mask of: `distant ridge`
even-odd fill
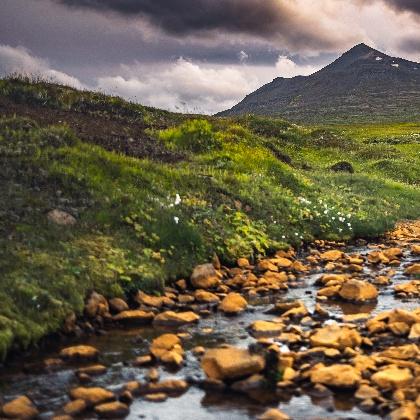
[[[292,121],[305,122],[386,121],[420,121],[420,64],[399,58],[391,57],[362,43],[355,46],[333,62],[312,75],[287,78],[279,77],[248,95],[239,103],[230,109],[219,113],[220,116],[230,116],[246,114],[253,114],[284,117]]]

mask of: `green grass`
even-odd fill
[[[32,120],[17,116],[0,120],[0,207],[0,300],[0,358],[14,347],[26,347],[59,328],[66,316],[72,311],[81,312],[86,294],[94,289],[108,296],[122,296],[138,289],[157,291],[166,283],[188,275],[195,264],[207,261],[216,253],[225,263],[232,263],[239,255],[253,258],[289,244],[295,245],[318,238],[345,240],[357,237],[375,237],[389,228],[399,219],[418,218],[420,197],[419,180],[420,157],[417,136],[420,125],[401,126],[337,127],[327,129],[299,127],[282,120],[257,117],[229,119],[206,118],[200,121],[186,121],[187,117],[143,107],[110,97],[41,83],[7,80],[0,82],[0,94],[30,106],[35,110],[76,108],[78,112],[103,113],[113,118],[128,118],[146,124],[155,141],[185,153],[185,158],[177,163],[164,163],[154,160],[131,158],[82,141],[66,126],[40,126]],[[58,227],[48,222],[46,214],[55,207],[67,211],[76,216],[77,224],[72,227]],[[349,161],[355,169],[354,174],[332,172],[328,168],[338,161]]]

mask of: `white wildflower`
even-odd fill
[[[174,215],[174,220],[177,225],[179,222],[179,217],[175,216]]]

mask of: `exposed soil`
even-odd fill
[[[33,119],[41,126],[61,124],[67,124],[75,133],[83,141],[98,145],[109,151],[113,151],[137,158],[147,158],[168,163],[181,161],[184,157],[181,153],[169,150],[158,140],[153,138],[145,132],[148,127],[141,121],[135,123],[123,119],[119,120],[101,115],[93,115],[88,113],[69,110],[63,110],[31,104],[31,105],[17,103],[4,96],[0,96],[0,115],[11,117],[17,115]]]

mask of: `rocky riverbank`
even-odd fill
[[[317,241],[302,256],[291,249],[253,263],[244,258],[238,259],[236,267],[222,267],[216,257],[212,263],[196,266],[189,280],[181,279],[165,289],[160,297],[139,291],[131,300],[108,299],[95,292],[89,295],[82,320],[70,315],[62,333],[71,337],[69,345],[23,359],[23,371],[13,362],[1,372],[2,415],[7,418],[50,418],[61,419],[102,417],[107,418],[136,417],[155,413],[155,418],[165,418],[173,408],[172,418],[186,418],[198,395],[203,397],[194,414],[196,418],[218,418],[222,416],[270,419],[296,418],[338,418],[344,412],[355,418],[371,418],[389,416],[394,420],[416,419],[420,411],[420,352],[418,344],[420,337],[420,223],[402,223],[379,244],[363,243],[350,247],[340,243]],[[247,411],[239,413],[238,397]]]

